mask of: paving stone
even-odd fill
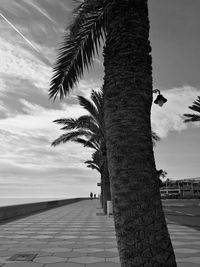
[[[54,253],[53,255],[57,257],[70,258],[78,257],[82,257],[87,256],[87,253],[81,252],[77,252],[73,251],[69,252],[65,251],[67,252],[62,252]]]
[[[195,253],[199,253],[200,256],[200,248],[199,250],[195,249],[187,248],[175,248],[174,250],[176,254],[176,252],[179,253],[189,254],[192,253],[190,254]]]
[[[109,262],[105,262],[101,263],[89,263],[84,266],[88,267],[120,267],[121,265],[117,263]]]
[[[98,244],[92,245],[94,244],[88,246],[90,247],[99,248],[104,248],[102,249],[106,248],[105,249],[111,248],[115,248],[116,246],[116,244],[108,244],[104,243],[100,243]]]
[[[45,264],[45,267],[83,267],[86,265],[84,264],[75,263],[69,262],[62,262],[64,263],[49,264]]]
[[[32,238],[37,239],[44,239],[51,238],[51,236],[47,235],[40,235],[36,236],[32,236]]]
[[[0,251],[0,257],[12,256],[12,255],[16,253],[16,251],[15,251],[3,250],[5,251]]]
[[[11,241],[13,240],[9,241],[0,241],[0,245],[4,245],[8,244],[9,245],[14,244],[18,244],[18,241],[13,241],[15,240]]]
[[[14,247],[14,250],[18,253],[22,253],[20,252],[24,253],[22,252],[29,253],[33,253],[34,252],[39,250],[35,248],[32,248],[28,247],[24,248],[18,247],[20,248]]]
[[[118,256],[117,257],[107,258],[106,259],[106,263],[108,261],[109,262],[120,263],[120,260]]]
[[[88,253],[88,256],[98,257],[103,258],[109,258],[116,257],[118,256],[118,252],[101,251],[96,251],[98,252],[94,252]]]
[[[32,261],[39,263],[57,263],[66,261],[66,259],[64,258],[52,256],[47,256],[45,257],[37,257]]]
[[[17,263],[19,262],[12,262],[14,263],[10,263],[2,265],[4,267],[42,267],[45,265],[43,264],[36,263],[30,262],[23,262]]]
[[[59,252],[67,252],[68,250],[68,252],[73,250],[72,249],[57,247],[55,248],[49,248],[41,249],[41,251],[54,253]]]
[[[199,267],[199,264],[192,263],[188,263],[180,262],[181,263],[177,263],[177,267]]]
[[[45,241],[31,240],[25,240],[27,241],[23,242],[23,244],[31,245],[40,244],[44,244],[42,245],[47,244],[47,243],[46,239]]]
[[[187,263],[191,263],[200,264],[200,257],[193,257],[181,258],[177,257],[176,260],[178,263],[181,262]]]
[[[104,250],[105,249],[93,248],[81,248],[79,249],[75,249],[72,251],[79,252],[83,252],[87,253],[94,252],[103,252]]]
[[[33,244],[29,245],[29,248],[37,249],[50,248],[56,246],[49,243],[45,243],[47,244]]]
[[[70,261],[77,263],[86,263],[84,264],[89,263],[93,263],[104,262],[104,259],[99,258],[95,257],[78,257],[76,258],[69,258],[69,262]]]
[[[47,244],[53,245],[54,247],[57,246],[55,247],[59,246],[71,244],[74,244],[74,242],[66,241],[57,241],[53,240],[51,241]]]
[[[111,249],[106,249],[106,251],[117,252],[118,254],[118,249],[116,248],[109,248]]]
[[[70,244],[68,244],[64,245],[64,243],[61,247],[71,248],[74,249],[83,248],[86,246],[84,244],[74,243]]]

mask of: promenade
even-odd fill
[[[100,208],[99,200],[85,200],[76,203],[53,209],[0,225],[0,267],[95,267],[120,267],[113,223],[113,218],[101,215],[102,211]],[[167,221],[176,256],[178,267],[200,267],[200,232],[194,229]]]

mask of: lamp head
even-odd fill
[[[160,105],[158,106],[163,106],[163,104],[167,102],[167,100],[164,96],[163,98],[163,95],[159,94],[154,102],[154,103]]]

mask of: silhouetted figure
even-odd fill
[[[91,191],[90,195],[91,201],[93,197],[93,193]]]

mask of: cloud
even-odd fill
[[[52,121],[58,118],[69,117],[79,116],[86,113],[79,105],[74,105],[69,107],[62,103],[62,110],[51,110],[27,101],[23,99],[19,99],[23,107],[24,113],[14,115],[0,120],[0,141],[1,145],[0,166],[0,191],[5,187],[9,195],[12,191],[16,193],[16,187],[26,195],[25,189],[32,187],[32,191],[31,195],[45,195],[44,188],[46,188],[46,194],[59,194],[61,191],[63,195],[67,187],[68,192],[74,192],[74,196],[85,194],[87,188],[92,184],[92,189],[96,184],[96,180],[99,176],[97,172],[89,170],[84,163],[85,160],[90,159],[92,150],[84,148],[78,144],[69,143],[55,147],[51,147],[51,142],[61,134],[60,126],[53,123]],[[80,192],[75,194],[77,184]],[[81,192],[80,184],[83,188]],[[68,188],[74,188],[72,191]]]
[[[162,108],[157,105],[153,104],[152,107],[152,127],[161,138],[166,136],[172,131],[181,131],[186,129],[192,125],[184,123],[184,118],[183,113],[190,113],[188,106],[192,105],[197,96],[200,95],[200,88],[196,88],[189,86],[184,86],[179,88],[174,88],[167,90],[163,91],[162,93],[168,100]],[[193,127],[199,127],[199,124],[193,124]]]
[[[37,60],[35,56],[30,53],[30,52],[23,49],[17,44],[11,43],[1,37],[0,38],[0,63],[1,67],[0,74],[1,83],[3,83],[3,79],[9,74],[11,76],[16,77],[20,79],[26,79],[30,81],[38,87],[43,89],[48,88],[51,72],[51,68],[46,66],[38,60]],[[6,90],[10,90],[7,87]],[[2,89],[5,91],[5,88]]]
[[[32,6],[40,13],[46,18],[53,23],[56,23],[54,19],[51,18],[49,14],[45,11],[38,5],[34,2],[30,1],[29,2],[28,4]]]
[[[72,6],[72,1],[59,1],[58,3],[53,0],[39,1],[11,1],[2,0],[1,12],[18,30],[29,42],[25,41],[4,18],[0,26],[3,34],[0,38],[0,138],[1,145],[0,164],[0,196],[35,196],[60,195],[75,196],[88,194],[88,187],[92,191],[96,190],[96,180],[99,174],[89,169],[84,165],[84,161],[90,158],[92,150],[84,148],[81,145],[70,143],[56,147],[51,147],[51,142],[61,134],[60,127],[51,121],[59,118],[79,116],[85,114],[83,109],[78,105],[76,95],[90,96],[91,89],[99,88],[99,83],[93,79],[81,80],[80,82],[67,99],[53,103],[48,100],[48,89],[52,70],[50,62],[55,61],[57,44],[62,40],[63,31],[68,21]]]

